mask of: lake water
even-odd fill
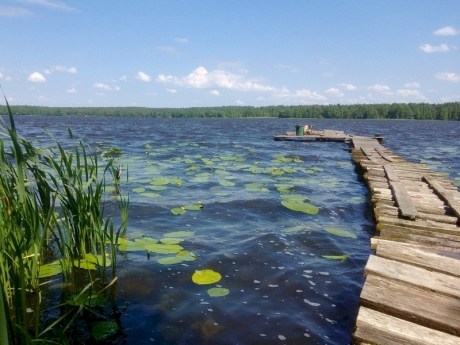
[[[49,140],[45,127],[61,141],[67,139],[67,127],[71,128],[75,136],[85,138],[94,149],[120,148],[124,153],[117,159],[122,168],[122,190],[130,196],[128,241],[176,239],[189,260],[176,260],[178,254],[162,254],[120,247],[115,301],[123,334],[118,341],[127,344],[349,344],[357,312],[365,264],[370,253],[370,239],[374,226],[368,191],[353,163],[347,145],[340,143],[318,143],[274,142],[273,135],[293,130],[296,124],[310,123],[317,129],[336,129],[351,134],[372,136],[377,133],[385,137],[384,145],[409,160],[428,164],[433,169],[444,173],[460,185],[460,122],[365,120],[271,119],[172,119],[100,117],[18,117],[17,124],[24,137],[43,143]],[[198,285],[191,280],[194,272],[208,269],[220,273],[221,281],[207,285]],[[281,203],[297,198],[310,206],[310,214],[291,210]],[[229,292],[226,296],[212,297],[207,292],[212,288],[219,293]],[[182,210],[182,214],[174,215],[171,210]]]

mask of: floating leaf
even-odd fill
[[[324,230],[327,232],[336,236],[351,238],[352,238],[356,239],[358,237],[353,233],[351,232],[346,230],[338,229],[330,227],[324,227]]]
[[[182,262],[184,261],[180,258],[176,256],[167,256],[169,257],[164,257],[157,260],[157,262],[163,265],[168,265],[177,264]]]
[[[176,207],[172,209],[171,208],[171,213],[174,215],[181,215],[185,213],[186,211],[184,207]]]
[[[179,243],[184,241],[184,239],[183,238],[179,238],[167,237],[168,238],[163,238],[159,240],[161,243],[166,244],[179,244]]]
[[[97,269],[97,265],[101,266],[103,263],[103,257],[100,255],[94,255],[90,253],[87,253],[83,259],[75,259],[73,263],[75,267],[91,270],[95,270]],[[110,266],[111,263],[110,259],[106,258],[105,259],[105,266]]]
[[[150,252],[153,252],[159,254],[172,254],[180,252],[180,251],[184,248],[177,244],[171,244],[151,243],[153,244],[148,244],[144,247]]]
[[[191,252],[187,251],[180,251],[180,252],[175,255],[177,256],[170,256],[161,258],[156,261],[159,263],[165,265],[169,265],[176,264],[184,262],[188,262],[196,260],[196,255]]]
[[[207,293],[210,297],[221,297],[225,296],[229,294],[229,289],[225,288],[212,288],[208,290]]]
[[[136,239],[133,241],[128,240],[121,238],[118,239],[118,245],[119,243],[118,249],[121,251],[145,251],[146,249],[146,245],[158,242],[154,239],[149,237],[142,237],[144,238]]]
[[[254,183],[250,183],[245,185],[245,189],[249,191],[260,192],[269,192],[269,189],[265,188],[263,184],[256,182]]]
[[[145,188],[141,187],[137,187],[139,188],[134,188],[131,190],[135,193],[141,193],[145,192]]]
[[[183,261],[192,261],[196,260],[197,256],[192,252],[186,251],[181,251],[175,256],[181,259]]]
[[[91,332],[91,336],[97,341],[101,341],[110,337],[114,336],[119,331],[119,327],[116,321],[114,320],[109,320],[107,321],[102,321],[94,323]]]
[[[223,186],[230,187],[236,186],[235,185],[235,183],[226,179],[223,179],[219,181],[219,184]]]
[[[278,184],[277,186],[276,184],[277,190],[281,193],[286,193],[291,192],[294,187],[295,186],[288,185]]]
[[[319,212],[319,208],[309,203],[303,202],[299,202],[299,201],[294,199],[294,200],[287,199],[282,201],[281,204],[287,208],[291,210],[305,213],[313,215],[317,214]]]
[[[179,238],[192,236],[196,233],[193,231],[177,231],[173,232],[169,232],[165,234],[164,233],[164,237],[168,237]]]
[[[322,257],[327,259],[334,260],[339,260],[343,261],[347,259],[348,257],[347,253],[342,255],[323,255]]]
[[[201,285],[212,284],[217,282],[221,280],[221,274],[212,270],[208,269],[204,269],[206,270],[197,270],[192,276],[192,281],[196,284]]]
[[[57,275],[61,273],[62,273],[62,269],[61,260],[56,260],[52,262],[41,266],[40,265],[39,272],[39,278],[46,278]]]

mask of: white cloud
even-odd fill
[[[174,76],[161,74],[157,76],[157,81],[163,83],[171,83],[180,86],[194,88],[206,88],[229,89],[241,91],[272,92],[276,92],[275,88],[268,85],[265,85],[252,80],[245,79],[244,75],[231,73],[223,70],[214,70],[209,72],[205,67],[199,66],[185,77],[179,78]]]
[[[125,75],[124,75],[120,77],[119,80],[125,82],[129,81],[128,80],[128,77]]]
[[[243,106],[246,104],[244,102],[240,100],[236,100],[235,104],[239,106]]]
[[[76,94],[77,92],[76,88],[72,87],[68,89],[67,88],[67,93],[72,94]]]
[[[177,90],[176,89],[168,88],[165,90],[169,93],[176,94],[177,92]]]
[[[28,78],[28,81],[36,83],[41,83],[46,82],[46,78],[39,72],[34,72],[30,74]]]
[[[140,72],[137,72],[136,79],[137,79],[144,82],[149,82],[151,81],[151,77],[142,71],[138,71]]]
[[[409,82],[404,85],[405,88],[410,89],[418,89],[420,88],[420,84],[417,82]]]
[[[337,88],[330,88],[323,92],[329,96],[334,97],[335,97],[339,98],[344,96],[343,92],[342,92]]]
[[[210,93],[211,95],[216,96],[220,96],[220,92],[219,91],[214,89],[215,90],[211,90]]]
[[[355,85],[347,83],[343,84],[340,85],[342,86],[346,89],[344,90],[350,91],[354,91],[358,88]]]
[[[445,26],[433,32],[434,35],[443,36],[455,36],[460,34],[459,30],[458,30],[451,26]]]
[[[452,49],[446,44],[442,44],[438,46],[434,46],[429,44],[420,45],[419,49],[426,53],[433,53],[444,52],[448,52]]]
[[[3,75],[1,71],[0,72],[0,79],[3,79]]]
[[[449,72],[444,72],[442,73],[437,73],[435,76],[435,78],[440,80],[454,82],[460,82],[460,74]]]
[[[397,95],[404,98],[409,98],[417,100],[426,100],[426,99],[420,91],[416,89],[406,88],[408,89],[398,89],[396,92]]]
[[[373,91],[385,93],[390,91],[390,87],[386,85],[380,84],[376,84],[372,86],[369,88]]]
[[[299,98],[303,101],[309,102],[314,101],[326,101],[326,97],[316,92],[305,89],[300,89],[302,90],[298,90],[295,92],[295,96]]]
[[[112,89],[112,87],[107,84],[101,83],[96,83],[92,86],[95,88],[99,90],[107,91],[111,91]]]
[[[28,16],[32,15],[32,12],[28,10],[23,8],[17,7],[0,6],[0,17],[21,17]]]
[[[55,0],[21,0],[24,2],[48,8],[53,10],[70,11],[74,11],[75,9],[64,2]]]
[[[44,73],[48,75],[58,72],[63,73],[65,72],[71,74],[77,74],[77,68],[75,67],[68,67],[61,65],[54,65],[44,70]]]

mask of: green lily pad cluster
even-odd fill
[[[188,211],[201,211],[204,207],[204,205],[200,202],[196,203],[172,208],[170,212],[174,215],[181,215]]]
[[[170,255],[158,258],[157,262],[161,264],[168,265],[197,260],[197,256],[193,253],[184,249],[179,243],[185,241],[187,237],[190,237],[194,235],[194,231],[176,231],[167,233],[159,240],[149,237],[142,237],[132,240],[121,238],[118,239],[118,250],[127,252],[142,251],[147,251],[150,253],[162,255]]]

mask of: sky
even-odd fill
[[[129,1],[83,0],[0,0],[0,83],[10,105],[69,106],[87,107],[100,106],[190,107],[245,105],[249,106],[415,102],[439,103],[460,101],[460,0],[133,0]]]

